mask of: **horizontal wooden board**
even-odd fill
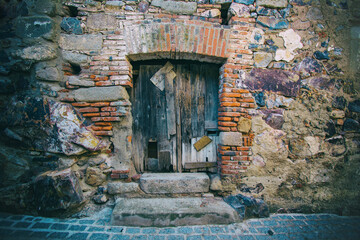
[[[184,168],[186,169],[190,169],[207,168],[211,168],[216,167],[217,162],[194,162],[190,163],[185,163],[185,164]]]

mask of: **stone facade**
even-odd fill
[[[263,198],[275,212],[279,208],[307,211],[330,211],[347,214],[360,213],[357,199],[359,195],[359,106],[359,70],[357,62],[359,58],[359,17],[355,1],[300,1],[296,0],[218,1],[125,1],[38,0],[21,2],[4,1],[1,8],[0,87],[0,106],[4,114],[0,117],[2,166],[1,203],[3,207],[35,212],[39,204],[47,203],[47,199],[32,201],[36,182],[41,180],[45,190],[50,178],[54,181],[65,171],[64,186],[50,186],[61,190],[73,185],[68,206],[75,209],[91,198],[98,203],[106,202],[109,195],[120,194],[117,185],[131,189],[134,195],[142,194],[138,187],[138,176],[131,160],[132,123],[130,91],[134,83],[133,61],[162,59],[189,60],[221,64],[219,83],[218,129],[221,138],[217,153],[217,166],[221,181],[215,192],[222,195],[240,192]],[[58,198],[52,211],[65,211],[61,208],[56,209]]]

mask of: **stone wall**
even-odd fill
[[[1,205],[4,210],[22,211],[43,214],[70,213],[85,205],[92,210],[90,202],[103,203],[116,194],[140,194],[137,185],[138,176],[131,160],[132,123],[130,93],[136,73],[132,69],[132,62],[141,60],[178,59],[220,63],[218,126],[220,141],[218,148],[218,166],[222,184],[216,184],[217,177],[213,175],[212,191],[221,195],[240,192],[262,198],[269,203],[273,211],[328,211],[344,214],[359,214],[359,125],[359,68],[357,63],[360,55],[359,38],[359,6],[353,1],[283,0],[187,1],[99,1],[67,0],[3,1],[0,8],[0,87],[0,104],[3,114],[0,118],[1,142]],[[112,187],[120,184],[122,189]]]

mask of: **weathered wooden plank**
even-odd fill
[[[190,163],[185,163],[185,164],[184,168],[187,169],[193,169],[208,168],[212,168],[216,166],[216,163],[214,162],[192,162]]]
[[[173,76],[173,78],[175,77],[172,73],[173,65],[169,62],[167,62],[164,67],[160,68],[156,73],[151,76],[150,80],[159,90],[163,91],[165,87],[165,82],[167,77],[169,77]]]
[[[171,160],[171,156],[170,151],[159,151],[159,170],[162,172],[168,172],[170,169]]]
[[[210,143],[213,141],[207,136],[204,136],[199,139],[201,140],[199,140],[195,143],[193,145],[198,152],[204,148]]]
[[[166,105],[167,131],[168,139],[170,139],[171,135],[175,135],[176,133],[176,129],[175,108],[175,104],[174,85],[174,80],[166,77],[165,82],[165,89],[166,101]],[[174,72],[175,76],[177,75]]]
[[[198,128],[197,137],[201,137],[205,135],[205,109],[206,89],[206,83],[207,81],[206,76],[204,71],[207,71],[203,64],[199,66],[198,65],[199,76],[198,95],[197,94],[198,100],[198,105],[197,109],[198,111],[197,115],[198,121]]]
[[[203,74],[204,73],[206,81],[205,82],[206,95],[205,104],[205,121],[216,123],[217,123],[217,115],[219,102],[218,98],[219,84],[219,72],[218,74],[219,69],[210,64],[205,64],[201,66],[204,68]]]
[[[199,96],[200,92],[199,89],[200,85],[199,76],[200,75],[199,70],[197,65],[191,65],[190,67],[190,71],[192,74],[190,75],[191,79],[191,122],[192,138],[197,137],[199,137],[198,130],[199,130],[198,123],[198,112]]]

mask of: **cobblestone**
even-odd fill
[[[110,214],[101,218],[71,219],[62,219],[38,217],[0,213],[0,239],[13,240],[61,239],[82,240],[223,240],[242,239],[240,240],[275,239],[281,240],[284,239],[346,239],[360,239],[360,217],[344,217],[332,214],[273,214],[269,218],[261,219],[250,219],[240,223],[225,225],[168,227],[162,228],[151,227],[143,228],[137,227],[115,226],[110,226]]]

